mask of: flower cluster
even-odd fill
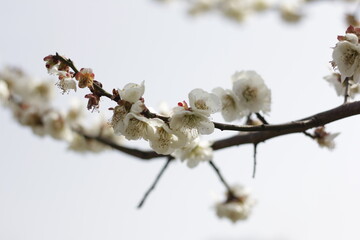
[[[83,68],[79,71],[75,73],[70,69],[69,64],[64,61],[70,61],[70,60],[57,54],[55,55],[49,55],[44,58],[46,68],[48,69],[49,74],[58,75],[58,81],[56,85],[63,91],[63,93],[70,91],[72,89],[76,91],[76,81],[78,81],[79,88],[92,87],[94,80],[95,75],[90,68]]]
[[[319,127],[314,130],[314,137],[320,147],[324,147],[329,149],[331,150],[335,148],[335,144],[334,139],[341,133],[335,133],[331,134],[331,133],[325,131],[325,127]]]
[[[355,28],[350,25],[346,31],[346,35],[342,36],[337,36],[339,41],[334,48],[332,55],[333,60],[332,63],[333,67],[339,71],[341,75],[341,82],[344,82],[345,79],[351,79],[354,83],[358,83],[360,79],[360,48],[359,44],[360,28]]]
[[[315,2],[314,0],[295,0],[291,1],[285,0],[193,0],[185,2],[189,5],[188,12],[191,15],[198,15],[209,12],[216,12],[229,19],[240,23],[244,22],[249,16],[269,12],[277,12],[282,20],[287,23],[297,23],[305,16],[304,11],[308,4]],[[359,25],[359,22],[355,14],[346,14],[345,16],[348,24]],[[356,3],[356,0],[339,0],[347,3],[352,2]],[[161,2],[170,2],[176,0],[155,0]]]
[[[341,80],[341,76],[340,74],[336,72],[324,77],[325,80],[332,86],[333,86],[338,96],[345,96],[346,92],[346,82],[342,82]],[[349,80],[348,83],[349,85],[347,95],[348,93],[349,97],[354,98],[356,94],[360,93],[360,85],[359,83],[355,83],[353,80]]]
[[[18,69],[7,68],[0,72],[0,101],[11,110],[15,119],[22,125],[31,128],[34,133],[39,136],[49,136],[55,139],[64,141],[68,143],[69,149],[80,152],[99,152],[108,149],[108,147],[92,139],[87,138],[82,134],[77,133],[76,130],[89,136],[95,136],[105,138],[119,144],[122,142],[122,138],[115,135],[105,119],[101,118],[89,127],[85,127],[83,107],[76,103],[72,104],[69,109],[65,112],[55,109],[51,104],[54,94],[54,85],[49,81],[37,81],[31,78]]]
[[[167,155],[171,154],[183,160],[187,159],[188,166],[193,167],[197,165],[200,161],[210,160],[212,156],[212,150],[209,144],[206,148],[199,141],[199,136],[205,134],[211,134],[214,130],[214,124],[209,120],[210,115],[220,110],[221,102],[215,94],[207,92],[201,89],[194,89],[189,94],[189,104],[185,101],[179,103],[178,106],[174,107],[169,116],[161,116],[150,112],[145,105],[143,95],[145,90],[144,81],[140,84],[130,83],[125,85],[123,89],[119,89],[118,92],[121,99],[113,109],[113,115],[111,121],[115,134],[123,135],[127,140],[134,140],[143,139],[149,142],[152,149],[159,154]]]
[[[262,112],[266,114],[270,111],[271,97],[271,93],[270,89],[266,86],[263,80],[260,75],[253,71],[240,71],[242,72],[237,72],[232,76],[233,86],[232,90],[229,89],[225,90],[219,87],[214,89],[213,92],[221,99],[222,105],[221,113],[225,121],[233,121],[239,119],[252,113]]]
[[[248,218],[256,202],[251,196],[249,190],[244,187],[240,185],[236,185],[230,188],[231,192],[226,192],[226,199],[224,202],[220,202],[216,204],[216,214],[221,218],[227,218],[234,223],[240,220],[244,220]]]
[[[211,147],[211,143],[208,141],[201,141],[198,137],[197,139],[191,142],[191,144],[187,145],[187,146],[180,149],[177,149],[173,154],[173,156],[177,158],[183,160],[181,161],[187,160],[187,165],[188,167],[193,168],[197,166],[200,162],[204,162],[212,160],[213,156],[213,150]]]
[[[111,94],[102,89],[101,83],[94,80],[94,75],[91,69],[83,68],[78,71],[71,60],[57,54],[45,57],[46,67],[51,74],[55,74],[59,76],[58,86],[64,91],[68,91],[67,86],[76,86],[73,82],[77,79],[79,88],[88,87],[91,93],[84,96],[88,99],[88,109],[95,109],[99,107],[100,98],[106,96],[118,104],[109,110],[113,111],[110,122],[115,134],[123,136],[128,140],[136,140],[143,139],[149,142],[150,147],[158,154],[171,155],[183,161],[187,160],[188,167],[195,167],[199,162],[212,160],[212,150],[210,142],[200,142],[200,136],[214,133],[215,124],[211,121],[211,114],[221,111],[225,121],[231,121],[259,112],[267,113],[270,111],[271,93],[261,77],[255,71],[247,71],[237,72],[232,76],[233,84],[232,90],[225,90],[219,87],[215,89],[210,93],[198,88],[191,91],[188,95],[188,101],[179,102],[167,115],[160,115],[152,112],[147,108],[143,96],[145,92],[144,82],[139,84],[133,83],[128,83],[121,89],[114,90]],[[69,85],[67,81],[72,81]]]
[[[263,13],[271,10],[278,12],[282,20],[289,23],[294,23],[299,21],[303,16],[303,8],[306,3],[311,2],[310,0],[306,1],[302,0],[287,2],[288,1],[265,0],[196,0],[188,2],[189,6],[188,13],[191,15],[197,15],[208,12],[212,11],[217,12],[229,19],[233,20],[237,22],[242,22],[247,19],[247,17],[251,15]],[[158,1],[167,2],[172,0],[156,0]]]

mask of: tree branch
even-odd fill
[[[281,135],[297,132],[301,132],[306,130],[310,128],[321,126],[334,121],[355,115],[360,114],[360,101],[344,104],[330,110],[313,115],[302,119],[282,124],[265,124],[254,126],[243,126],[227,124],[220,123],[214,122],[216,128],[222,130],[244,131],[248,132],[253,131],[272,131],[281,132],[280,136]]]
[[[94,82],[92,86],[97,92],[98,93],[102,96],[104,96],[116,102],[121,99],[115,98],[117,97],[111,94],[105,90],[95,82]],[[73,70],[75,74],[79,72],[79,71],[76,67],[71,59],[66,59],[57,53],[56,52],[55,58],[68,66]]]
[[[174,158],[170,156],[169,155],[165,164],[160,171],[155,180],[148,190],[146,192],[142,199],[138,205],[137,208],[141,208],[145,202],[151,192],[155,189],[156,185],[167,168],[170,163]]]
[[[258,144],[256,143],[255,142],[254,146],[253,161],[254,159],[253,166],[253,173],[252,177],[255,178],[256,173],[257,161],[257,148]]]
[[[139,149],[125,147],[111,141],[105,138],[103,138],[99,136],[93,136],[89,135],[77,130],[73,130],[76,132],[86,138],[89,139],[95,140],[99,142],[115,149],[119,151],[127,154],[144,160],[148,160],[156,158],[166,157],[168,155],[164,155],[158,154],[156,152],[152,151],[139,150]]]
[[[269,139],[279,136],[295,133],[303,132],[311,128],[322,126],[329,123],[352,116],[360,114],[360,101],[355,101],[357,102],[348,103],[327,111],[316,114],[306,118],[291,122],[283,124],[271,125],[249,126],[241,126],[231,125],[230,127],[226,126],[224,127],[228,130],[245,131],[247,130],[248,132],[244,132],[232,137],[216,141],[214,143],[212,146],[214,150],[217,150],[237,145],[246,144],[252,144],[262,142]]]
[[[245,131],[248,132],[242,132],[234,136],[218,140],[213,143],[212,147],[215,151],[233,146],[247,144],[256,144],[272,138],[288,134],[305,132],[308,129],[321,126],[341,119],[360,114],[360,101],[355,101],[357,102],[348,103],[327,111],[319,113],[303,119],[283,124],[252,126],[243,126],[229,125],[217,123],[218,127],[225,128],[228,130]],[[90,136],[80,132],[78,133],[88,138],[96,140],[115,149],[130,155],[141,159],[148,160],[155,158],[165,157],[165,155],[160,155],[153,151],[146,151],[124,147],[103,138],[99,137]],[[305,134],[310,137],[312,134]]]
[[[214,170],[218,176],[220,180],[224,185],[226,188],[228,192],[231,196],[235,196],[234,195],[229,185],[224,178],[221,173],[219,169],[214,163],[211,159],[209,162],[210,165]]]

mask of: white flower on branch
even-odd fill
[[[225,121],[230,122],[240,118],[243,117],[240,113],[241,113],[239,105],[239,100],[232,90],[228,89],[224,90],[223,88],[219,87],[212,90],[220,99],[222,104],[221,111],[223,117]]]
[[[240,71],[242,72],[237,72],[232,76],[233,84],[233,91],[239,100],[239,106],[241,110],[241,115],[248,115],[249,113],[253,113],[262,111],[263,113],[267,113],[270,111],[271,97],[271,92],[269,88],[265,84],[263,80],[260,75],[259,75],[254,71]]]
[[[139,85],[134,83],[130,83],[126,84],[122,90],[118,89],[119,94],[122,100],[127,101],[131,103],[134,103],[140,99],[143,95],[145,90],[144,81],[141,81],[143,82]]]
[[[78,79],[78,84],[79,88],[83,88],[92,86],[93,84],[94,78],[95,76],[91,68],[83,68],[78,72],[76,73],[75,78],[77,81]]]
[[[111,122],[111,124],[114,130],[115,134],[120,135],[124,135],[126,139],[131,140],[137,140],[143,138],[147,140],[149,134],[152,134],[153,128],[151,124],[154,121],[145,117],[140,114],[145,108],[145,105],[141,101],[137,101],[137,102],[131,105],[128,101],[123,101],[113,109],[114,113]]]
[[[336,45],[334,49],[332,54],[333,62],[333,66],[337,67],[341,74],[341,81],[344,81],[346,77],[353,77],[353,80],[356,84],[360,79],[360,47],[358,43],[358,38],[355,34],[349,33],[342,37],[341,39]]]
[[[338,73],[331,73],[333,74],[324,77],[324,78],[329,84],[333,86],[338,96],[343,96],[345,95],[346,87],[346,83],[342,82],[341,81],[341,75]],[[354,98],[356,94],[360,93],[360,85],[359,83],[355,83],[351,80],[350,79],[348,83],[349,85],[348,93],[351,98]]]
[[[211,134],[214,130],[214,125],[209,119],[210,114],[217,112],[221,109],[221,101],[215,94],[206,92],[201,89],[194,89],[189,93],[190,107],[185,101],[178,103],[178,107],[175,107],[171,116],[169,124],[170,125],[170,129],[174,131],[176,135],[183,135],[190,140],[195,139],[200,134]]]
[[[105,150],[112,149],[106,145],[101,143],[95,139],[87,138],[80,134],[74,133],[74,135],[70,141],[68,149],[77,152],[86,153],[90,152],[93,153],[97,153],[101,152]],[[124,139],[123,136],[118,136],[114,135],[114,131],[108,123],[101,118],[100,121],[94,124],[92,124],[90,128],[83,129],[79,130],[89,136],[98,137],[108,140],[119,145],[121,145]]]
[[[280,15],[283,20],[290,23],[294,23],[300,21],[303,15],[301,11],[301,4],[298,2],[285,2],[280,5],[279,8]]]
[[[42,119],[44,126],[45,133],[51,136],[56,139],[70,140],[72,136],[71,131],[69,127],[66,123],[64,116],[63,116],[58,112],[52,111],[45,114]]]
[[[333,73],[330,75],[328,75],[324,77],[324,78],[329,84],[333,86],[338,96],[344,96],[345,92],[345,88],[344,83],[341,82],[341,75],[338,73]]]
[[[142,138],[146,140],[148,140],[148,136],[152,134],[154,130],[151,124],[152,120],[137,114],[131,112],[129,113],[128,113],[124,120],[124,128],[122,132],[122,134],[126,139],[131,140],[138,140]]]
[[[73,80],[74,74],[74,73],[70,71],[70,67],[64,62],[60,61],[59,58],[67,59],[65,57],[57,55],[48,55],[43,59],[46,63],[45,65],[47,69],[49,74],[57,75],[59,80],[56,84],[62,91],[62,93],[64,93],[68,92],[72,89],[76,91],[76,83],[74,79]]]
[[[160,115],[169,117],[171,114],[171,110],[168,104],[164,101],[162,101],[159,105],[158,107],[159,111],[158,111]]]
[[[192,5],[188,11],[189,14],[194,15],[198,15],[198,14],[206,12],[212,10],[216,5],[218,1],[219,0],[196,0]]]
[[[245,20],[248,15],[252,13],[252,4],[253,0],[222,0],[224,1],[220,1],[219,6],[220,11],[226,16],[230,18],[239,22],[241,22]]]
[[[251,196],[249,190],[244,187],[240,185],[236,185],[231,188],[231,193],[227,192],[226,194],[227,198],[224,202],[216,203],[216,213],[218,217],[223,218],[227,218],[234,223],[240,220],[244,220],[248,218],[256,202]]]
[[[330,150],[334,149],[335,147],[335,143],[334,139],[341,133],[335,133],[331,134],[331,133],[325,131],[325,127],[317,127],[314,132],[314,136],[316,140],[320,147],[324,147],[329,149]]]
[[[182,135],[175,135],[173,131],[171,130],[167,124],[160,120],[153,120],[157,122],[157,124],[155,127],[155,131],[153,132],[149,132],[150,134],[148,135],[150,146],[156,153],[161,154],[169,154],[173,153],[176,149],[185,146],[187,139],[188,138],[182,137],[180,136]]]
[[[171,117],[169,122],[170,128],[174,131],[176,135],[182,135],[190,140],[194,139],[200,135],[198,134],[211,134],[214,130],[214,124],[209,120],[208,116],[198,112],[190,110],[184,101],[181,106],[173,108],[173,113]]]
[[[39,136],[44,136],[46,133],[44,129],[43,121],[42,119],[43,113],[44,115],[42,108],[41,110],[34,107],[31,107],[20,104],[11,104],[11,107],[14,115],[17,120],[21,125],[30,127],[32,129],[33,133]]]
[[[61,89],[63,94],[66,93],[67,93],[71,90],[77,91],[76,81],[73,79],[72,78],[70,74],[66,72],[60,72],[59,75],[59,80],[56,84],[56,86],[57,86]]]
[[[7,67],[0,73],[0,79],[6,83],[9,92],[12,96],[16,96],[22,99],[22,101],[32,105],[37,104],[35,105],[40,105],[44,106],[48,104],[52,100],[54,96],[54,89],[52,81],[43,81],[41,82],[36,79],[25,74],[19,69]]]
[[[10,95],[10,94],[7,83],[5,81],[1,80],[0,81],[0,100],[4,102],[6,102],[8,99]]]
[[[69,124],[76,127],[76,126],[81,119],[85,116],[85,108],[78,99],[72,99],[70,103],[70,106],[66,113],[65,119]]]
[[[53,82],[51,81],[45,81],[39,82],[30,81],[32,82],[28,84],[28,96],[23,96],[23,97],[27,102],[31,102],[33,104],[42,104],[50,102],[54,97],[54,91]]]
[[[213,155],[213,150],[211,147],[211,143],[208,141],[200,141],[198,137],[196,139],[186,146],[180,149],[178,149],[172,154],[177,158],[182,160],[180,161],[186,161],[187,165],[189,168],[193,168],[197,166],[200,162],[210,161],[212,159]]]
[[[220,100],[217,95],[213,94],[214,93],[209,93],[201,89],[198,88],[193,90],[189,93],[189,103],[192,110],[193,111],[209,116],[214,113],[218,112],[221,108],[221,104]]]

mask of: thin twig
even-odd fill
[[[253,161],[254,159],[253,168],[253,173],[252,177],[255,178],[257,163],[257,148],[258,144],[256,143],[255,142],[254,146]]]
[[[156,152],[152,151],[139,150],[139,149],[125,147],[111,141],[111,140],[98,136],[92,136],[82,132],[83,131],[76,130],[72,130],[74,131],[85,138],[95,140],[103,144],[111,147],[119,151],[127,154],[144,160],[148,160],[156,158],[166,157],[168,155],[164,155],[158,154]]]
[[[305,131],[302,133],[306,136],[307,136],[312,139],[315,139],[315,136]]]
[[[229,193],[231,193],[231,195],[235,195],[232,192],[232,191],[229,185],[224,178],[220,172],[219,168],[215,165],[213,161],[209,161],[209,163],[213,169],[214,169],[220,180],[224,185]]]
[[[264,124],[269,124],[266,120],[260,113],[256,113],[257,118]]]
[[[282,124],[275,124],[251,126],[245,125],[236,125],[226,124],[214,122],[215,128],[222,130],[244,131],[248,132],[253,131],[268,131],[291,132],[302,132],[310,128],[321,126],[334,121],[355,115],[360,114],[360,101],[355,101],[357,102],[348,103],[345,105],[340,105],[340,106],[327,111],[322,112],[302,119]]]
[[[93,85],[94,89],[102,96],[104,96],[112,100],[117,102],[119,99],[116,98],[111,94],[105,90],[100,86],[96,83],[94,81]],[[56,52],[55,58],[57,59],[68,66],[73,70],[75,74],[79,72],[79,71],[76,67],[71,59],[66,59],[57,53]]]
[[[142,199],[138,205],[137,208],[140,209],[142,207],[149,195],[155,188],[158,182],[165,171],[169,165],[170,163],[174,158],[170,156],[169,156],[165,164],[160,171],[156,177],[155,180],[148,190],[147,190]]]
[[[344,104],[346,104],[348,100],[349,96],[349,79],[347,76],[344,82],[345,84],[345,89],[344,100]]]

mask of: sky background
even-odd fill
[[[138,210],[136,206],[164,163],[162,159],[146,162],[113,151],[99,154],[79,154],[67,151],[65,143],[33,135],[30,130],[18,125],[7,109],[1,108],[0,145],[0,239],[9,240],[153,239],[192,240],[278,240],[359,239],[360,193],[360,166],[358,154],[358,116],[330,124],[327,129],[332,132],[340,132],[334,152],[319,148],[315,142],[299,133],[269,140],[258,146],[258,165],[256,178],[252,179],[252,145],[245,145],[215,152],[214,160],[230,183],[241,183],[250,188],[258,202],[249,220],[235,224],[216,217],[213,207],[217,198],[221,197],[225,189],[207,163],[190,170],[184,163],[176,162],[171,165],[142,209]],[[186,14],[184,4],[162,4],[149,0],[114,1],[87,1],[1,0],[0,26],[2,31],[0,41],[0,67],[8,65],[20,67],[29,74],[40,79],[49,79],[42,58],[56,52],[71,58],[79,67],[91,67],[106,89],[121,88],[127,83],[145,80],[146,90],[144,96],[148,105],[156,108],[162,100],[173,106],[185,99],[191,90],[199,87],[209,91],[216,87],[231,88],[231,74],[236,71],[255,70],[262,76],[272,92],[272,110],[267,119],[274,124],[305,117],[340,105],[342,101],[322,78],[330,72],[331,49],[335,44],[337,35],[343,34],[346,28],[343,15],[347,8],[335,2],[314,4],[306,10],[307,17],[300,24],[290,25],[281,22],[277,15],[271,13],[249,19],[245,24],[236,24],[215,14],[190,19]],[[83,99],[84,91],[62,95],[58,92],[58,104],[63,107],[73,97]],[[210,139],[217,139],[234,134],[216,131]],[[145,143],[131,142],[131,146],[147,148]],[[105,99],[100,111],[108,113]]]

